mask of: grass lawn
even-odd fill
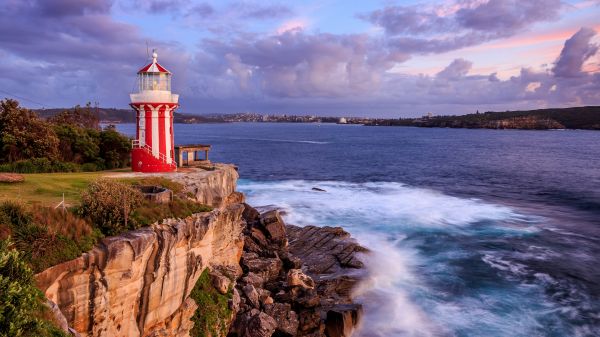
[[[99,178],[104,175],[116,172],[114,171],[103,171],[99,172],[58,173],[30,174],[24,174],[25,181],[20,183],[0,183],[0,200],[19,200],[32,205],[55,206],[61,202],[63,193],[64,193],[67,205],[72,205],[78,203],[80,199],[80,193],[90,182]]]

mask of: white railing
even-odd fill
[[[142,144],[137,140],[132,140],[132,148],[137,149],[142,149],[152,156],[156,157],[151,147],[146,144]],[[167,164],[174,168],[178,167],[172,158],[170,162],[169,162],[168,158],[162,153],[158,152],[158,157],[162,162]]]

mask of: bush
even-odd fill
[[[170,218],[184,218],[196,213],[207,212],[212,211],[213,208],[207,205],[200,204],[193,201],[175,198],[174,200],[167,204],[158,204],[148,201],[144,201],[144,203],[132,213],[131,219],[136,223],[136,226],[146,226],[163,219]]]
[[[94,163],[86,163],[82,165],[81,166],[81,171],[86,172],[93,172],[98,171],[98,166]]]
[[[94,231],[86,221],[75,216],[71,213],[49,208],[37,208],[33,210],[28,210],[20,204],[12,202],[5,202],[0,205],[0,240],[10,236],[14,238],[15,247],[22,253],[24,258],[35,272],[40,272],[51,266],[76,258],[83,252],[90,250],[102,235],[98,230]]]
[[[198,306],[191,320],[195,323],[189,335],[193,337],[210,336],[227,336],[228,326],[232,316],[232,312],[228,305],[228,300],[234,296],[231,288],[228,293],[224,295],[218,292],[213,286],[210,280],[210,276],[207,267],[202,273],[191,292],[190,297],[195,301]]]
[[[17,161],[0,165],[0,172],[32,173],[41,173],[64,172],[76,172],[80,170],[80,168],[77,164],[69,162],[51,161],[46,158],[34,158],[30,159]]]
[[[14,337],[25,336],[38,336],[42,337],[49,336],[67,336],[63,332],[46,320],[42,318],[46,309],[44,305],[45,298],[41,292],[35,287],[33,273],[24,260],[21,253],[11,248],[11,242],[8,240],[0,240],[0,336]]]
[[[108,235],[117,235],[128,230],[137,228],[136,223],[128,220],[135,208],[141,205],[144,199],[143,194],[138,190],[126,184],[114,180],[106,179],[102,179],[91,183],[86,190],[82,194],[82,202],[79,211],[81,215],[88,217],[92,220],[93,224],[98,227],[103,234]]]

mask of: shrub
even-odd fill
[[[91,183],[86,190],[82,194],[82,202],[79,211],[81,215],[89,217],[95,226],[99,228],[104,235],[117,235],[125,231],[136,228],[136,224],[129,220],[130,216],[135,209],[142,204],[144,198],[142,193],[138,190],[126,184],[110,179],[102,179]]]
[[[86,172],[93,172],[98,171],[98,166],[94,163],[86,163],[81,166],[81,171]]]
[[[36,208],[32,210],[28,210],[20,204],[12,202],[5,202],[0,205],[0,238],[13,237],[15,246],[22,253],[24,258],[35,272],[40,272],[51,266],[76,258],[83,252],[90,250],[101,236],[100,232],[94,230],[85,220],[78,218],[71,213],[49,208]]]
[[[0,336],[9,336],[13,337],[26,336],[39,336],[43,337],[48,336],[67,336],[63,332],[42,317],[45,311],[43,294],[35,287],[33,273],[24,260],[21,253],[11,248],[11,242],[8,240],[0,240]]]
[[[156,204],[147,200],[138,208],[133,212],[131,217],[137,226],[146,226],[163,219],[170,218],[184,218],[196,213],[212,211],[212,207],[194,202],[195,201],[185,200],[176,198],[168,204]]]
[[[190,297],[195,301],[198,306],[191,320],[195,323],[189,335],[193,337],[210,336],[227,336],[228,324],[231,320],[232,312],[228,305],[228,300],[232,298],[232,289],[225,295],[219,293],[212,285],[207,267],[202,273],[191,292]]]
[[[0,165],[0,171],[3,172],[30,173],[41,173],[64,172],[76,172],[80,169],[77,164],[69,162],[51,161],[46,158],[33,158],[31,159],[21,160]]]

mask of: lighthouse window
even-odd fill
[[[142,73],[139,77],[139,82],[140,90],[171,90],[170,79],[170,75],[163,73]]]

